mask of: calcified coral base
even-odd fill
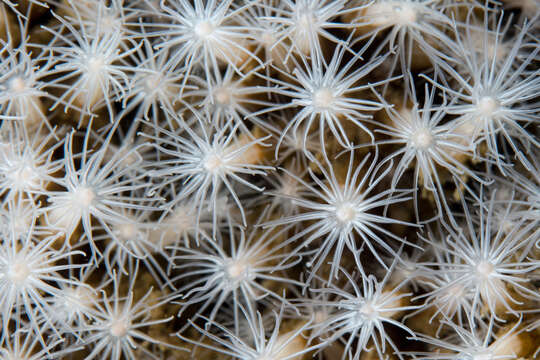
[[[532,359],[540,356],[540,9],[538,0],[78,0],[0,1],[0,359],[48,359],[205,359],[276,360],[458,359],[463,360]]]

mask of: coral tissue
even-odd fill
[[[197,359],[278,360],[367,360],[372,359],[477,360],[540,359],[540,1],[533,0],[0,0],[0,359],[175,360]]]

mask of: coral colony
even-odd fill
[[[383,359],[483,360],[540,358],[540,0],[0,0],[0,360],[82,359],[143,360],[231,359],[246,360],[360,360]]]

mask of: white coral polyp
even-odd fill
[[[405,26],[413,24],[417,21],[418,15],[418,11],[415,5],[408,1],[380,1],[368,6],[365,12],[365,16],[370,19],[373,26],[379,26],[398,25]]]

